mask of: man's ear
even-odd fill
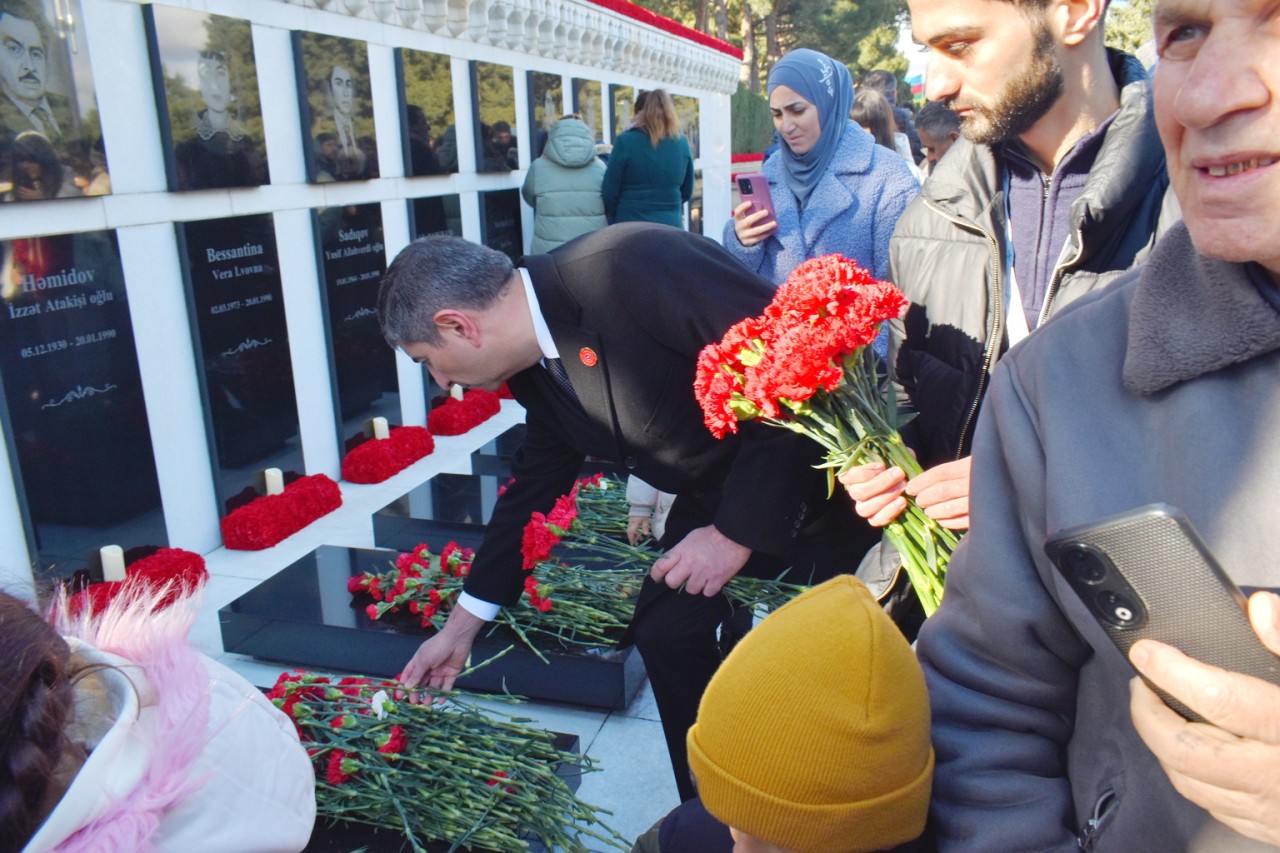
[[[474,319],[467,312],[456,309],[440,309],[433,318],[437,329],[446,342],[455,341],[464,341],[474,346],[478,346],[480,342],[479,329]]]
[[[1068,47],[1078,46],[1096,31],[1101,35],[1105,20],[1107,0],[1057,0],[1051,7],[1049,12],[1057,37],[1062,44]]]

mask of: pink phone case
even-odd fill
[[[756,225],[777,219],[770,192],[767,177],[761,172],[738,174],[737,179],[741,201],[752,201],[753,207],[747,212],[750,214],[762,209],[769,211],[769,216]]]

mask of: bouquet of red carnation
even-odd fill
[[[387,439],[371,439],[360,444],[347,453],[342,462],[341,475],[347,481],[360,484],[369,484],[382,482],[422,458],[434,451],[434,440],[426,428],[414,426],[392,428]]]
[[[435,435],[450,436],[463,434],[501,411],[501,401],[497,394],[481,389],[468,389],[461,400],[450,398],[429,412],[427,426],[428,430]]]
[[[261,496],[231,512],[221,520],[221,531],[225,548],[238,550],[259,550],[271,547],[342,505],[341,490],[332,479],[322,474],[301,477],[286,486],[284,492],[276,495]]]
[[[105,609],[117,596],[141,589],[151,593],[164,593],[154,604],[157,609],[167,607],[180,597],[191,596],[206,583],[209,577],[203,557],[193,552],[174,548],[160,548],[150,555],[135,561],[127,567],[124,581],[110,581],[95,583],[77,592],[68,599],[68,610],[71,615],[77,615],[87,608],[92,615]]]
[[[365,823],[403,832],[414,850],[424,850],[424,840],[440,840],[461,847],[501,851],[525,851],[534,839],[547,849],[585,853],[605,845],[626,850],[622,837],[600,821],[601,810],[580,800],[556,771],[561,766],[595,770],[589,757],[560,750],[549,733],[524,725],[524,720],[476,705],[467,694],[453,690],[442,704],[410,704],[389,698],[402,687],[398,683],[349,677],[337,680],[298,671],[282,673],[267,697],[292,720],[315,768],[317,814],[323,817]],[[504,697],[486,697],[488,706]],[[583,838],[594,839],[589,848]]]
[[[836,472],[872,460],[899,467],[911,478],[922,470],[902,441],[892,385],[880,378],[872,345],[883,322],[900,316],[908,301],[890,284],[875,280],[855,263],[833,254],[802,263],[779,289],[762,316],[746,319],[729,329],[720,343],[708,345],[699,356],[695,388],[708,427],[717,438],[736,431],[740,422],[757,418],[812,438],[826,449],[826,465],[833,484]],[[933,613],[941,599],[947,562],[957,541],[956,535],[929,518],[908,497],[908,509],[886,528],[886,537],[897,548],[927,615]]]

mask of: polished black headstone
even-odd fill
[[[377,151],[373,101],[371,93],[367,42],[307,31],[294,31],[293,38],[303,146],[309,182],[320,183],[378,178],[380,174]]]
[[[592,133],[597,143],[604,143],[605,107],[603,103],[601,85],[600,81],[575,78],[572,81],[572,97],[573,111],[581,117]]]
[[[392,425],[400,422],[400,404],[394,351],[385,342],[378,323],[376,307],[378,289],[386,267],[380,203],[323,207],[314,211],[320,264],[325,285],[322,291],[329,345],[330,373],[333,383],[340,441],[345,448],[361,441],[365,422],[372,417],[385,417]]]
[[[542,154],[546,143],[550,127],[564,113],[563,104],[563,88],[562,77],[558,74],[530,70],[527,74],[527,92],[531,131],[529,142],[531,162]]]
[[[406,176],[415,177],[455,173],[458,169],[457,145],[450,56],[397,47],[395,53],[401,103],[402,137]]]
[[[519,168],[515,102],[514,73],[511,66],[473,60],[470,65],[473,99],[473,110],[475,134],[476,169],[482,173],[505,173]]]
[[[198,369],[211,443],[219,502],[224,513],[255,497],[254,476],[264,468],[277,467],[288,474],[304,472],[283,296],[272,217],[266,214],[178,224],[178,229],[198,360]]]
[[[612,84],[609,87],[610,98],[609,102],[610,114],[611,140],[616,142],[620,134],[629,127],[634,116],[635,90],[633,86]]]
[[[168,544],[122,266],[114,230],[16,239],[3,244],[8,286],[0,291],[0,409],[37,573],[47,577],[66,577],[88,565],[87,556],[106,544],[117,544],[127,549]]]
[[[520,190],[510,189],[480,192],[481,212],[481,241],[483,245],[504,253],[514,261],[519,259],[524,253],[522,230]]]
[[[349,578],[367,571],[384,572],[394,563],[396,551],[322,546],[219,610],[223,645],[226,651],[308,668],[360,673],[377,677],[395,677],[431,632],[407,620],[388,618],[371,621],[364,610],[373,599],[346,591]],[[609,709],[624,709],[643,681],[643,665],[633,648],[587,652],[566,650],[551,641],[540,647],[549,662],[544,663],[508,631],[498,626],[478,637],[472,651],[473,667],[513,647],[508,653],[457,682],[462,689],[507,693]]]
[[[696,161],[700,156],[700,118],[699,101],[696,97],[684,95],[673,95],[672,99],[681,127],[688,140],[692,155]]]
[[[410,229],[414,239],[435,235],[463,236],[461,220],[460,199],[458,194],[418,198],[409,200]]]
[[[510,477],[511,457],[523,443],[527,434],[527,426],[523,423],[512,426],[471,453],[471,466],[473,474],[485,474]]]

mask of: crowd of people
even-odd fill
[[[650,91],[603,167],[586,126],[572,114],[556,121],[523,189],[536,214],[534,251],[521,261],[454,236],[413,241],[389,265],[376,305],[384,338],[427,369],[440,386],[508,387],[526,411],[527,437],[446,626],[424,642],[399,676],[413,702],[452,687],[483,627],[522,593],[521,534],[527,519],[569,491],[586,456],[616,460],[635,476],[633,537],[652,534],[663,551],[644,583],[625,641],[638,647],[653,685],[681,804],[636,843],[643,853],[816,853],[883,850],[1259,850],[1280,844],[1280,676],[1273,683],[1206,664],[1150,637],[1123,653],[1044,552],[1054,534],[1156,502],[1177,506],[1248,599],[1249,624],[1280,670],[1280,526],[1270,523],[1280,464],[1272,429],[1280,398],[1280,10],[1263,0],[1155,0],[1155,70],[1103,45],[1107,0],[908,0],[914,36],[929,54],[925,109],[911,122],[884,93],[882,74],[855,88],[845,64],[814,50],[793,50],[771,68],[766,89],[779,143],[763,164],[772,210],[737,205],[719,243],[677,228],[693,165],[666,92]],[[721,441],[708,434],[692,389],[699,353],[740,319],[760,314],[783,279],[802,262],[831,252],[847,256],[902,290],[910,304],[875,346],[911,420],[903,432],[924,473],[871,463],[844,471],[831,491],[815,442],[751,421]],[[960,538],[938,612],[924,620],[896,555],[878,536],[910,499]],[[736,574],[786,579],[814,587],[751,628],[720,592]],[[16,675],[50,708],[69,654],[56,638],[42,637],[50,663]],[[58,808],[56,790],[10,808],[29,817]],[[26,709],[9,701],[7,733]]]

